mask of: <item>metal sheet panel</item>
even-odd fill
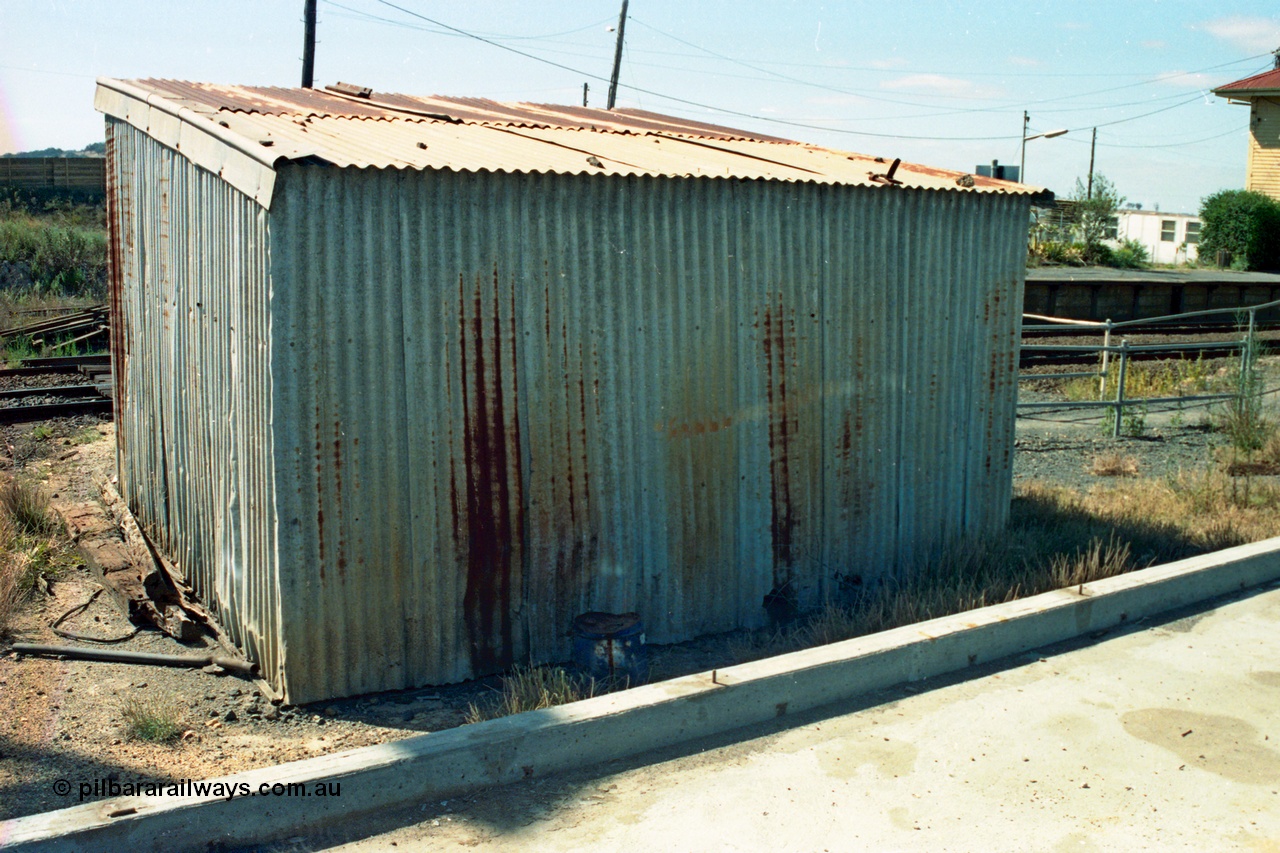
[[[610,111],[532,104],[504,104],[481,99],[431,98],[386,94],[367,99],[321,91],[225,86],[158,80],[124,81],[101,79],[96,106],[143,129],[162,128],[174,116],[197,130],[202,144],[192,158],[217,172],[216,157],[204,150],[204,142],[228,148],[225,178],[269,208],[271,197],[270,167],[278,162],[316,157],[335,166],[587,175],[693,177],[808,182],[874,187],[899,187],[982,194],[1048,195],[1044,190],[1005,181],[799,143],[642,111]]]
[[[270,416],[271,384],[267,213],[256,202],[126,122],[107,119],[107,156],[112,332],[120,491],[150,535],[163,545],[236,642],[261,666],[266,679],[279,683],[282,679]]]
[[[1026,198],[768,182],[361,170],[281,165],[271,223],[274,470],[280,534],[281,645],[289,655],[283,679],[292,702],[462,679],[524,660],[564,660],[570,619],[585,610],[640,611],[651,641],[666,642],[766,621],[766,603],[810,607],[856,576],[868,581],[905,568],[952,535],[994,530],[1007,513]]]

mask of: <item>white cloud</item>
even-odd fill
[[[906,60],[901,58],[892,58],[888,59],[870,60],[867,64],[873,68],[883,70],[891,70],[900,68],[906,65]]]
[[[1043,67],[1045,63],[1039,60],[1015,55],[1008,57],[1008,63],[1017,67],[1034,68]]]
[[[1057,23],[1057,27],[1064,30],[1073,31],[1082,31],[1090,29],[1091,25],[1086,22],[1072,21]]]
[[[1148,49],[1157,50],[1167,49],[1168,45],[1166,41],[1155,39],[1153,40],[1146,40],[1141,42],[1141,46]]]
[[[898,91],[906,91],[945,96],[975,98],[992,98],[1001,96],[1001,91],[988,87],[981,87],[970,80],[929,73],[916,73],[881,82],[881,88]]]
[[[1193,25],[1193,29],[1202,30],[1217,38],[1253,54],[1267,53],[1280,46],[1280,20],[1256,16],[1228,16]]]

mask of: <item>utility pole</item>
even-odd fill
[[[316,27],[316,0],[306,0],[304,15],[304,45],[302,75],[302,88],[313,88],[313,79]]]
[[[1022,136],[1019,172],[1017,180],[1024,181],[1025,163],[1025,156],[1027,131],[1029,124],[1029,116],[1028,112],[1024,110],[1023,124],[1021,136]]]
[[[606,110],[612,110],[615,105],[618,82],[623,49],[625,25],[629,0],[623,0],[619,20],[614,60],[607,100]]]
[[[583,98],[582,105],[584,108],[588,106],[588,100],[589,84],[584,81],[583,88]]]
[[[1088,174],[1087,199],[1092,199],[1092,188],[1095,158],[1097,130],[1094,126],[1092,133],[1089,170]]]

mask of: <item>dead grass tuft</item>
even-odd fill
[[[467,710],[466,723],[473,723],[528,711],[542,709],[590,698],[605,691],[593,680],[580,678],[559,666],[544,666],[536,667],[518,666],[502,678],[502,687],[495,699],[488,702],[472,703]]]
[[[1109,452],[1095,456],[1088,470],[1092,474],[1096,476],[1119,477],[1133,477],[1138,475],[1138,463],[1135,457],[1123,455],[1116,452]]]
[[[47,492],[37,484],[21,478],[12,478],[0,485],[0,512],[12,520],[19,533],[40,537],[52,537],[62,530],[60,524],[50,507],[50,498]]]
[[[19,581],[19,575],[12,563],[6,556],[0,557],[0,638],[8,637],[12,629],[12,621],[24,597]]]

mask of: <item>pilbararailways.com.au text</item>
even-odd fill
[[[69,780],[59,779],[53,783],[54,792],[60,796],[67,796],[76,790],[80,801],[116,796],[219,797],[229,801],[236,797],[266,796],[303,797],[341,797],[341,782],[335,781],[262,783],[255,787],[246,782],[191,780],[187,779],[169,782],[143,781],[120,781],[113,779],[98,779],[77,782],[74,789]]]

